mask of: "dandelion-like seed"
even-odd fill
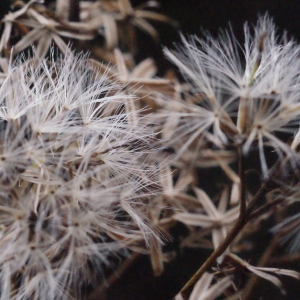
[[[223,32],[218,39],[208,36],[206,40],[195,37],[188,39],[183,38],[184,46],[177,51],[165,50],[167,57],[176,64],[189,83],[189,92],[194,97],[186,96],[188,101],[176,102],[178,109],[177,115],[179,119],[178,124],[174,131],[174,142],[178,137],[186,141],[179,151],[179,155],[198,140],[198,144],[207,141],[211,141],[218,147],[225,147],[233,143],[242,144],[243,153],[247,155],[250,151],[258,149],[261,167],[264,177],[268,176],[269,169],[266,157],[266,149],[272,149],[281,158],[289,156],[291,160],[294,154],[290,147],[282,140],[281,135],[292,138],[298,126],[299,114],[299,70],[300,62],[299,58],[300,48],[292,41],[279,40],[276,35],[275,26],[268,16],[260,18],[252,35],[248,24],[244,26],[245,41],[243,46],[239,44],[231,32]]]
[[[109,265],[109,257],[131,247],[148,243],[150,238],[157,238],[148,227],[143,204],[157,188],[156,176],[159,168],[148,159],[150,146],[149,140],[154,137],[150,128],[139,116],[137,111],[129,110],[126,106],[129,101],[134,101],[135,97],[126,91],[126,87],[118,85],[105,75],[100,76],[89,64],[87,57],[70,54],[63,59],[20,61],[10,66],[7,77],[0,87],[0,183],[1,187],[0,202],[0,299],[66,299],[84,297],[80,294],[84,284],[91,283],[95,273],[102,272],[104,265]]]

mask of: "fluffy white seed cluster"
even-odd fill
[[[240,45],[231,32],[225,32],[216,39],[210,36],[205,39],[199,39],[195,36],[188,39],[183,38],[184,46],[175,51],[165,50],[167,57],[176,64],[189,83],[189,94],[176,103],[176,107],[178,120],[174,133],[175,141],[179,140],[181,146],[182,140],[186,141],[179,154],[197,142],[198,148],[210,141],[219,148],[223,148],[238,143],[242,144],[243,152],[246,156],[252,150],[258,150],[263,175],[267,177],[269,168],[265,151],[267,147],[276,152],[279,157],[292,156],[295,146],[290,147],[282,138],[282,132],[285,137],[293,138],[298,128],[300,117],[299,87],[300,83],[300,47],[293,42],[277,38],[275,26],[268,16],[260,18],[253,30],[246,24],[244,28],[245,40],[244,45]]]
[[[0,87],[0,292],[0,299],[48,299],[64,299],[77,298],[83,283],[91,280],[96,272],[100,272],[104,264],[109,264],[108,257],[120,250],[143,244],[153,237],[142,212],[145,206],[140,204],[150,197],[156,185],[157,166],[149,158],[149,142],[154,136],[151,130],[134,109],[135,96],[129,94],[124,87],[113,82],[105,75],[99,76],[97,70],[93,70],[86,57],[70,54],[60,60],[42,60],[34,59],[11,65],[6,78]]]

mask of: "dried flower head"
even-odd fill
[[[92,281],[95,272],[102,272],[104,265],[109,265],[109,257],[131,247],[142,246],[153,238],[159,239],[158,234],[154,234],[144,213],[146,200],[158,189],[157,178],[158,167],[149,156],[151,145],[154,135],[150,127],[139,116],[139,112],[128,107],[128,103],[135,101],[135,96],[127,92],[125,87],[112,81],[106,74],[98,76],[98,70],[92,69],[84,56],[76,56],[70,52],[64,59],[52,60],[31,59],[25,62],[21,60],[9,66],[7,77],[0,87],[0,264],[0,299],[68,299],[79,296],[83,284]]]
[[[243,46],[239,44],[231,32],[225,32],[216,39],[210,36],[205,39],[194,37],[189,39],[182,38],[184,46],[176,52],[165,49],[165,53],[170,60],[175,63],[190,84],[184,99],[166,105],[175,107],[179,119],[173,133],[175,143],[179,139],[185,139],[185,144],[180,143],[181,147],[180,155],[186,150],[197,143],[199,148],[207,142],[212,142],[218,147],[223,147],[235,144],[241,144],[244,154],[257,149],[260,157],[260,165],[265,177],[269,169],[266,157],[266,149],[273,149],[279,157],[289,156],[290,160],[296,153],[287,145],[281,137],[283,132],[285,139],[293,136],[298,128],[298,121],[300,116],[299,95],[299,86],[300,78],[299,74],[300,62],[299,56],[300,48],[292,41],[279,40],[276,35],[275,26],[268,16],[260,17],[252,35],[248,24],[244,26],[245,41]]]

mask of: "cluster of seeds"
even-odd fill
[[[10,67],[6,78],[0,88],[0,220],[1,224],[0,265],[1,299],[62,299],[70,297],[69,290],[80,283],[78,292],[82,283],[90,281],[92,272],[101,271],[103,264],[109,263],[108,256],[121,250],[147,243],[152,235],[143,212],[145,207],[140,204],[152,195],[153,188],[156,184],[157,165],[150,158],[150,142],[154,136],[150,128],[132,107],[136,97],[129,94],[125,87],[115,84],[106,74],[99,76],[97,70],[93,70],[87,58],[71,54],[62,59],[52,61],[33,59]]]

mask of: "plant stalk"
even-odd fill
[[[229,233],[224,240],[215,250],[199,269],[191,278],[185,285],[180,292],[184,299],[188,299],[189,296],[193,288],[196,283],[206,271],[210,269],[215,263],[218,257],[222,255],[241,231],[246,224],[248,220],[249,215],[249,211],[247,211],[246,196],[246,186],[244,170],[244,158],[242,152],[242,145],[238,145],[238,150],[239,171],[240,183],[240,212],[239,217],[237,221]],[[252,200],[253,202],[257,198],[259,198],[264,190],[264,186],[263,184],[257,193]]]

